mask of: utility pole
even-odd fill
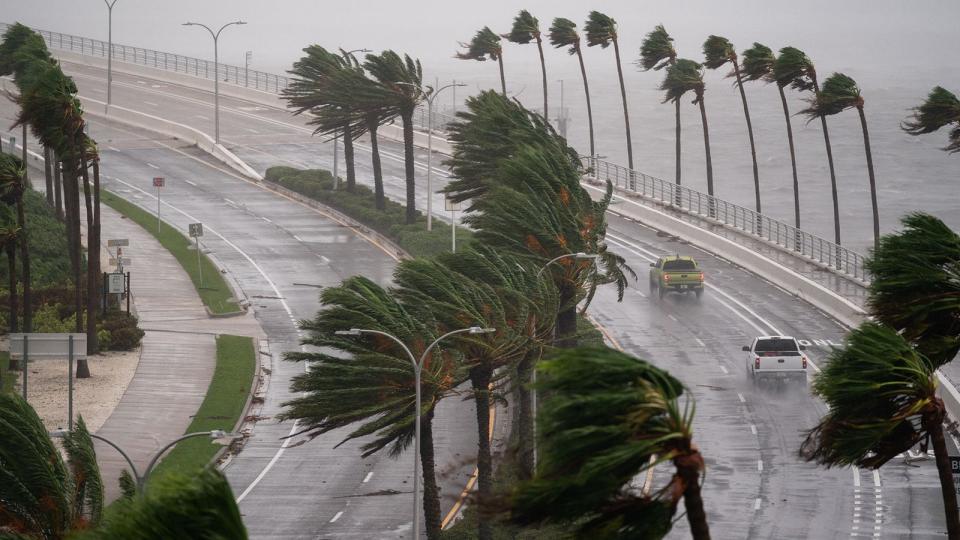
[[[113,54],[112,43],[112,10],[117,1],[118,0],[107,1],[109,0],[104,0],[104,1],[108,8],[108,62],[107,85],[107,109],[111,105],[112,91],[112,58]]]

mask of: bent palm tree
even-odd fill
[[[526,10],[521,10],[514,20],[511,32],[502,36],[512,42],[519,44],[527,44],[534,40],[537,45],[541,67],[543,94],[543,116],[549,120],[548,107],[548,90],[547,79],[541,34],[538,19],[533,16]]]
[[[960,519],[943,430],[945,411],[943,401],[936,395],[937,383],[934,364],[912,347],[904,338],[888,327],[867,321],[848,336],[844,347],[834,350],[826,367],[814,379],[813,392],[826,401],[830,410],[808,434],[800,449],[801,457],[828,467],[852,465],[877,469],[893,458],[919,444],[925,453],[928,444],[932,442],[939,474],[949,538],[960,539]]]
[[[799,230],[801,226],[799,191],[799,183],[796,164],[796,157],[789,108],[784,91],[785,87],[792,84],[799,85],[801,80],[798,75],[798,70],[803,70],[802,66],[806,63],[804,54],[800,51],[791,47],[786,47],[780,50],[780,55],[774,60],[767,75],[767,80],[776,83],[780,96],[786,123],[793,179],[794,204],[795,216],[795,227],[798,231],[797,238],[799,240]],[[800,249],[799,242],[796,248]]]
[[[14,206],[16,211],[16,227],[20,232],[18,236],[18,246],[20,254],[21,268],[21,275],[23,283],[23,332],[32,332],[32,297],[30,255],[26,224],[26,218],[23,197],[27,188],[25,178],[25,168],[23,162],[12,155],[0,154],[0,201],[6,204]],[[18,293],[15,287],[10,289],[11,301],[13,311],[13,301]],[[13,318],[12,323],[17,319]]]
[[[703,458],[692,441],[693,403],[689,397],[684,404],[679,401],[683,391],[682,384],[669,374],[640,359],[609,349],[581,349],[564,350],[541,365],[542,381],[538,386],[552,395],[540,413],[542,458],[535,479],[518,485],[510,495],[512,521],[523,523],[539,522],[549,519],[575,524],[579,538],[661,538],[668,533],[678,504],[683,499],[693,538],[708,539],[709,532],[700,491],[700,479],[705,467]],[[676,470],[667,486],[648,495],[628,487],[633,479],[654,467],[671,462]]]
[[[701,114],[704,135],[708,194],[713,198],[714,194],[713,177],[708,125],[706,116],[704,98],[705,86],[702,76],[702,66],[694,61],[686,59],[679,59],[667,68],[666,75],[660,87],[666,93],[663,103],[672,102],[678,102],[686,92],[693,92],[696,96],[692,103],[699,106]],[[715,207],[712,199],[709,204],[709,213],[712,218],[715,214]]]
[[[633,172],[634,166],[630,126],[627,99],[620,56],[616,20],[598,11],[591,11],[584,28],[588,46],[600,45],[604,50],[612,43],[614,50],[621,94],[626,136],[628,164],[629,169]]]
[[[502,59],[502,53],[501,38],[488,27],[485,27],[478,31],[469,43],[460,43],[461,47],[468,49],[465,51],[456,53],[456,58],[467,60],[485,61],[489,59],[498,61],[500,75],[502,95],[506,96],[506,92],[504,70]]]
[[[580,37],[576,30],[576,23],[564,18],[555,18],[549,32],[549,38],[552,45],[556,48],[567,47],[568,54],[577,55],[583,82],[587,109],[591,159],[596,156],[592,111],[589,88],[580,42]]]
[[[936,86],[930,93],[925,101],[919,106],[915,108],[911,119],[902,123],[900,128],[912,135],[919,135],[934,132],[947,125],[956,124],[952,127],[948,136],[948,145],[942,149],[952,154],[960,152],[960,99],[955,95],[942,87]]]
[[[879,217],[874,169],[868,129],[864,109],[864,101],[857,83],[851,78],[841,73],[834,73],[824,83],[822,88],[810,102],[810,107],[803,112],[809,115],[824,117],[828,115],[836,114],[850,108],[856,108],[859,114],[863,135],[870,189],[873,218],[874,248],[879,247],[880,236]]]
[[[406,352],[391,340],[377,336],[338,336],[335,331],[356,328],[384,331],[395,336],[409,346],[417,359],[436,336],[432,320],[418,319],[390,293],[368,279],[357,276],[344,281],[340,286],[324,289],[320,296],[325,308],[311,321],[304,322],[301,327],[310,333],[304,344],[347,353],[350,357],[322,352],[287,353],[287,360],[308,362],[311,370],[292,379],[291,390],[304,395],[286,402],[280,420],[298,420],[298,433],[306,433],[311,439],[335,429],[359,423],[358,427],[348,434],[343,442],[362,437],[373,436],[361,446],[364,458],[389,446],[391,455],[397,457],[413,440],[416,414],[415,399],[416,389],[414,369]],[[421,382],[422,397],[420,458],[423,465],[424,507],[426,529],[431,540],[439,537],[441,516],[433,449],[432,420],[437,403],[466,378],[464,371],[450,352],[435,348],[424,361]]]
[[[8,316],[9,332],[14,333],[19,331],[19,301],[17,288],[18,276],[16,265],[16,253],[18,244],[24,235],[22,230],[17,225],[13,213],[9,207],[0,207],[0,247],[6,256],[8,266],[9,312]],[[13,370],[20,369],[19,362],[11,359],[10,365]]]
[[[655,70],[660,70],[669,65],[676,63],[677,54],[673,45],[673,40],[662,25],[657,25],[644,39],[641,46],[639,65],[644,71]],[[678,99],[675,103],[675,183],[679,186],[681,182],[681,134],[680,111],[680,103]],[[679,192],[677,196],[679,201]]]
[[[725,37],[710,35],[704,43],[703,50],[705,59],[704,66],[710,69],[717,69],[728,63],[732,64],[733,70],[727,77],[732,76],[736,78],[736,85],[739,89],[748,131],[755,191],[755,205],[757,214],[762,213],[759,176],[754,137],[751,120],[737,53],[732,43]]]

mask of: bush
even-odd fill
[[[356,186],[355,192],[348,192],[343,184],[335,191],[333,178],[329,171],[315,169],[301,170],[290,167],[279,166],[267,169],[265,179],[336,209],[392,240],[410,255],[417,257],[433,255],[451,250],[451,232],[450,225],[438,219],[434,220],[432,231],[426,231],[426,216],[418,211],[415,223],[406,225],[405,206],[390,199],[385,200],[385,210],[376,209],[374,192],[367,186]],[[472,240],[472,232],[459,226],[457,232],[457,246],[463,246]]]
[[[98,336],[102,336],[105,331],[107,339],[100,338],[102,350],[127,351],[135,349],[141,342],[144,333],[137,325],[138,319],[134,316],[118,310],[114,310],[103,314],[98,329]]]

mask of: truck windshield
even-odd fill
[[[668,271],[692,271],[696,270],[696,264],[691,260],[672,260],[664,262],[663,270]]]
[[[755,352],[798,352],[797,344],[795,340],[791,339],[762,339],[757,341],[755,348]]]

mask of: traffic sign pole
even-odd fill
[[[161,228],[161,188],[165,186],[165,181],[164,177],[153,177],[153,184],[157,189],[157,224],[158,222],[157,231],[159,235]]]
[[[190,223],[188,227],[189,236],[195,238],[196,244],[197,260],[199,280],[201,289],[203,286],[203,280],[199,239],[203,234],[203,228],[202,223]]]
[[[200,288],[203,288],[203,280],[201,260],[200,253],[199,241],[199,237],[195,237],[196,243],[197,260],[200,285]]]

